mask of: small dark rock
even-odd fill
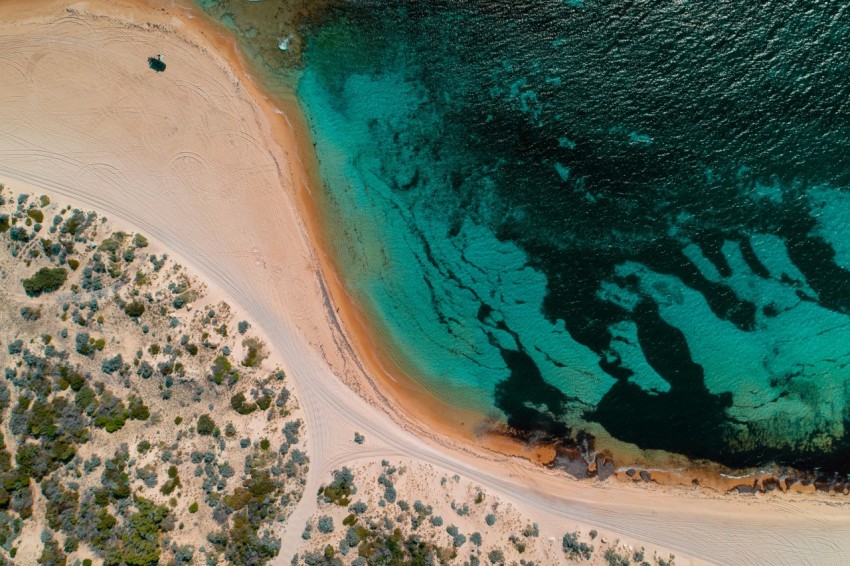
[[[615,468],[613,460],[607,459],[600,455],[597,455],[596,459],[597,477],[600,481],[604,481],[614,474]]]

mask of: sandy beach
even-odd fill
[[[260,88],[232,40],[194,9],[183,5],[117,1],[51,2],[7,2],[0,5],[0,66],[4,80],[0,94],[0,181],[17,191],[38,190],[98,210],[117,222],[145,232],[211,283],[210,293],[222,296],[257,322],[293,381],[305,413],[311,469],[305,493],[313,493],[335,467],[370,458],[414,459],[474,481],[553,531],[596,528],[627,543],[677,555],[676,563],[769,564],[841,564],[850,560],[850,518],[843,497],[772,493],[749,496],[718,495],[696,488],[580,482],[520,459],[487,450],[474,436],[481,417],[428,402],[423,390],[400,376],[372,341],[362,316],[347,297],[323,246],[318,219],[311,208],[317,180],[311,141],[293,100],[272,100]],[[316,499],[305,496],[283,529],[283,549],[277,562],[286,564],[297,549],[305,519],[316,511]],[[148,69],[146,58],[161,54],[168,67],[161,75]],[[502,444],[503,453],[522,453],[519,444]],[[350,441],[355,430],[367,436],[363,446]]]

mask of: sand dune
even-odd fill
[[[609,531],[625,541],[673,551],[680,565],[689,559],[728,564],[850,563],[850,516],[845,505],[803,500],[798,496],[710,497],[704,492],[576,482],[518,460],[462,448],[438,435],[429,435],[403,415],[394,416],[357,396],[342,382],[358,382],[360,370],[328,305],[317,258],[296,204],[297,190],[308,190],[306,173],[298,155],[299,140],[287,125],[286,115],[260,94],[225,40],[184,7],[169,6],[163,10],[100,0],[76,4],[20,2],[0,4],[0,181],[18,190],[46,191],[82,203],[159,240],[260,323],[293,379],[305,409],[312,466],[306,494],[314,493],[329,471],[348,462],[369,457],[415,457],[475,480],[539,522],[572,530],[582,523]],[[305,497],[289,522],[279,563],[288,563],[306,519],[315,511],[315,498]],[[156,74],[147,67],[146,57],[162,54],[168,70]],[[367,436],[364,446],[351,442],[354,429]]]

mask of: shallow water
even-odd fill
[[[207,3],[207,8],[239,33],[251,51],[295,88],[309,121],[325,183],[326,221],[346,285],[367,310],[399,363],[439,397],[501,418],[516,428],[566,436],[598,424],[619,440],[740,467],[776,463],[844,470],[850,466],[847,430],[850,368],[850,10],[840,2],[704,3],[653,0],[610,3],[554,0],[453,2],[343,2],[305,9],[297,2]],[[274,48],[291,33],[296,38],[286,52]]]

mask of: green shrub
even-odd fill
[[[132,318],[137,318],[142,316],[145,311],[145,307],[143,303],[136,301],[125,304],[124,311],[126,315]]]
[[[272,398],[267,394],[263,394],[262,396],[258,398],[256,402],[258,407],[262,410],[267,410],[271,405]]]
[[[262,341],[257,338],[252,337],[243,340],[242,345],[248,349],[245,357],[242,362],[242,365],[246,367],[259,367],[264,360],[269,356]]]
[[[630,566],[631,562],[627,556],[621,555],[612,548],[607,548],[604,554],[604,558],[606,562],[609,566]]]
[[[44,219],[44,215],[42,211],[37,209],[27,209],[27,215],[31,218],[38,223],[42,223]]]
[[[128,401],[129,418],[135,420],[147,420],[150,416],[149,408],[146,406],[141,398],[131,395]]]
[[[593,546],[587,544],[578,540],[578,533],[575,532],[564,534],[562,541],[562,549],[569,559],[574,560],[581,558],[585,560],[589,560],[593,552]]]
[[[212,373],[213,379],[216,384],[221,384],[226,377],[231,374],[232,366],[230,362],[226,356],[220,355],[215,358],[212,367]]]
[[[164,495],[170,495],[177,487],[182,486],[178,474],[178,470],[176,466],[173,465],[169,467],[167,472],[169,479],[163,485],[160,490]]]
[[[72,258],[67,260],[67,263],[70,268],[75,271],[79,266],[80,264],[81,263],[77,260]]]
[[[197,425],[197,430],[198,434],[205,436],[213,434],[216,427],[216,425],[212,418],[208,414],[203,414],[198,418]]]
[[[67,271],[63,268],[42,268],[30,278],[22,281],[26,293],[31,296],[38,296],[45,292],[50,292],[54,291],[63,285],[67,278]]]
[[[246,403],[246,398],[244,394],[240,392],[231,397],[231,406],[238,414],[245,415],[252,413],[257,409],[257,405],[253,403]]]
[[[107,391],[100,396],[100,402],[94,412],[93,417],[93,424],[97,427],[105,430],[110,433],[120,430],[124,425],[129,415],[122,400],[116,397]]]
[[[351,471],[346,467],[344,467],[340,470],[333,471],[334,478],[332,482],[320,489],[320,493],[327,502],[333,503],[344,507],[350,505],[350,496],[354,490],[354,477]]]

